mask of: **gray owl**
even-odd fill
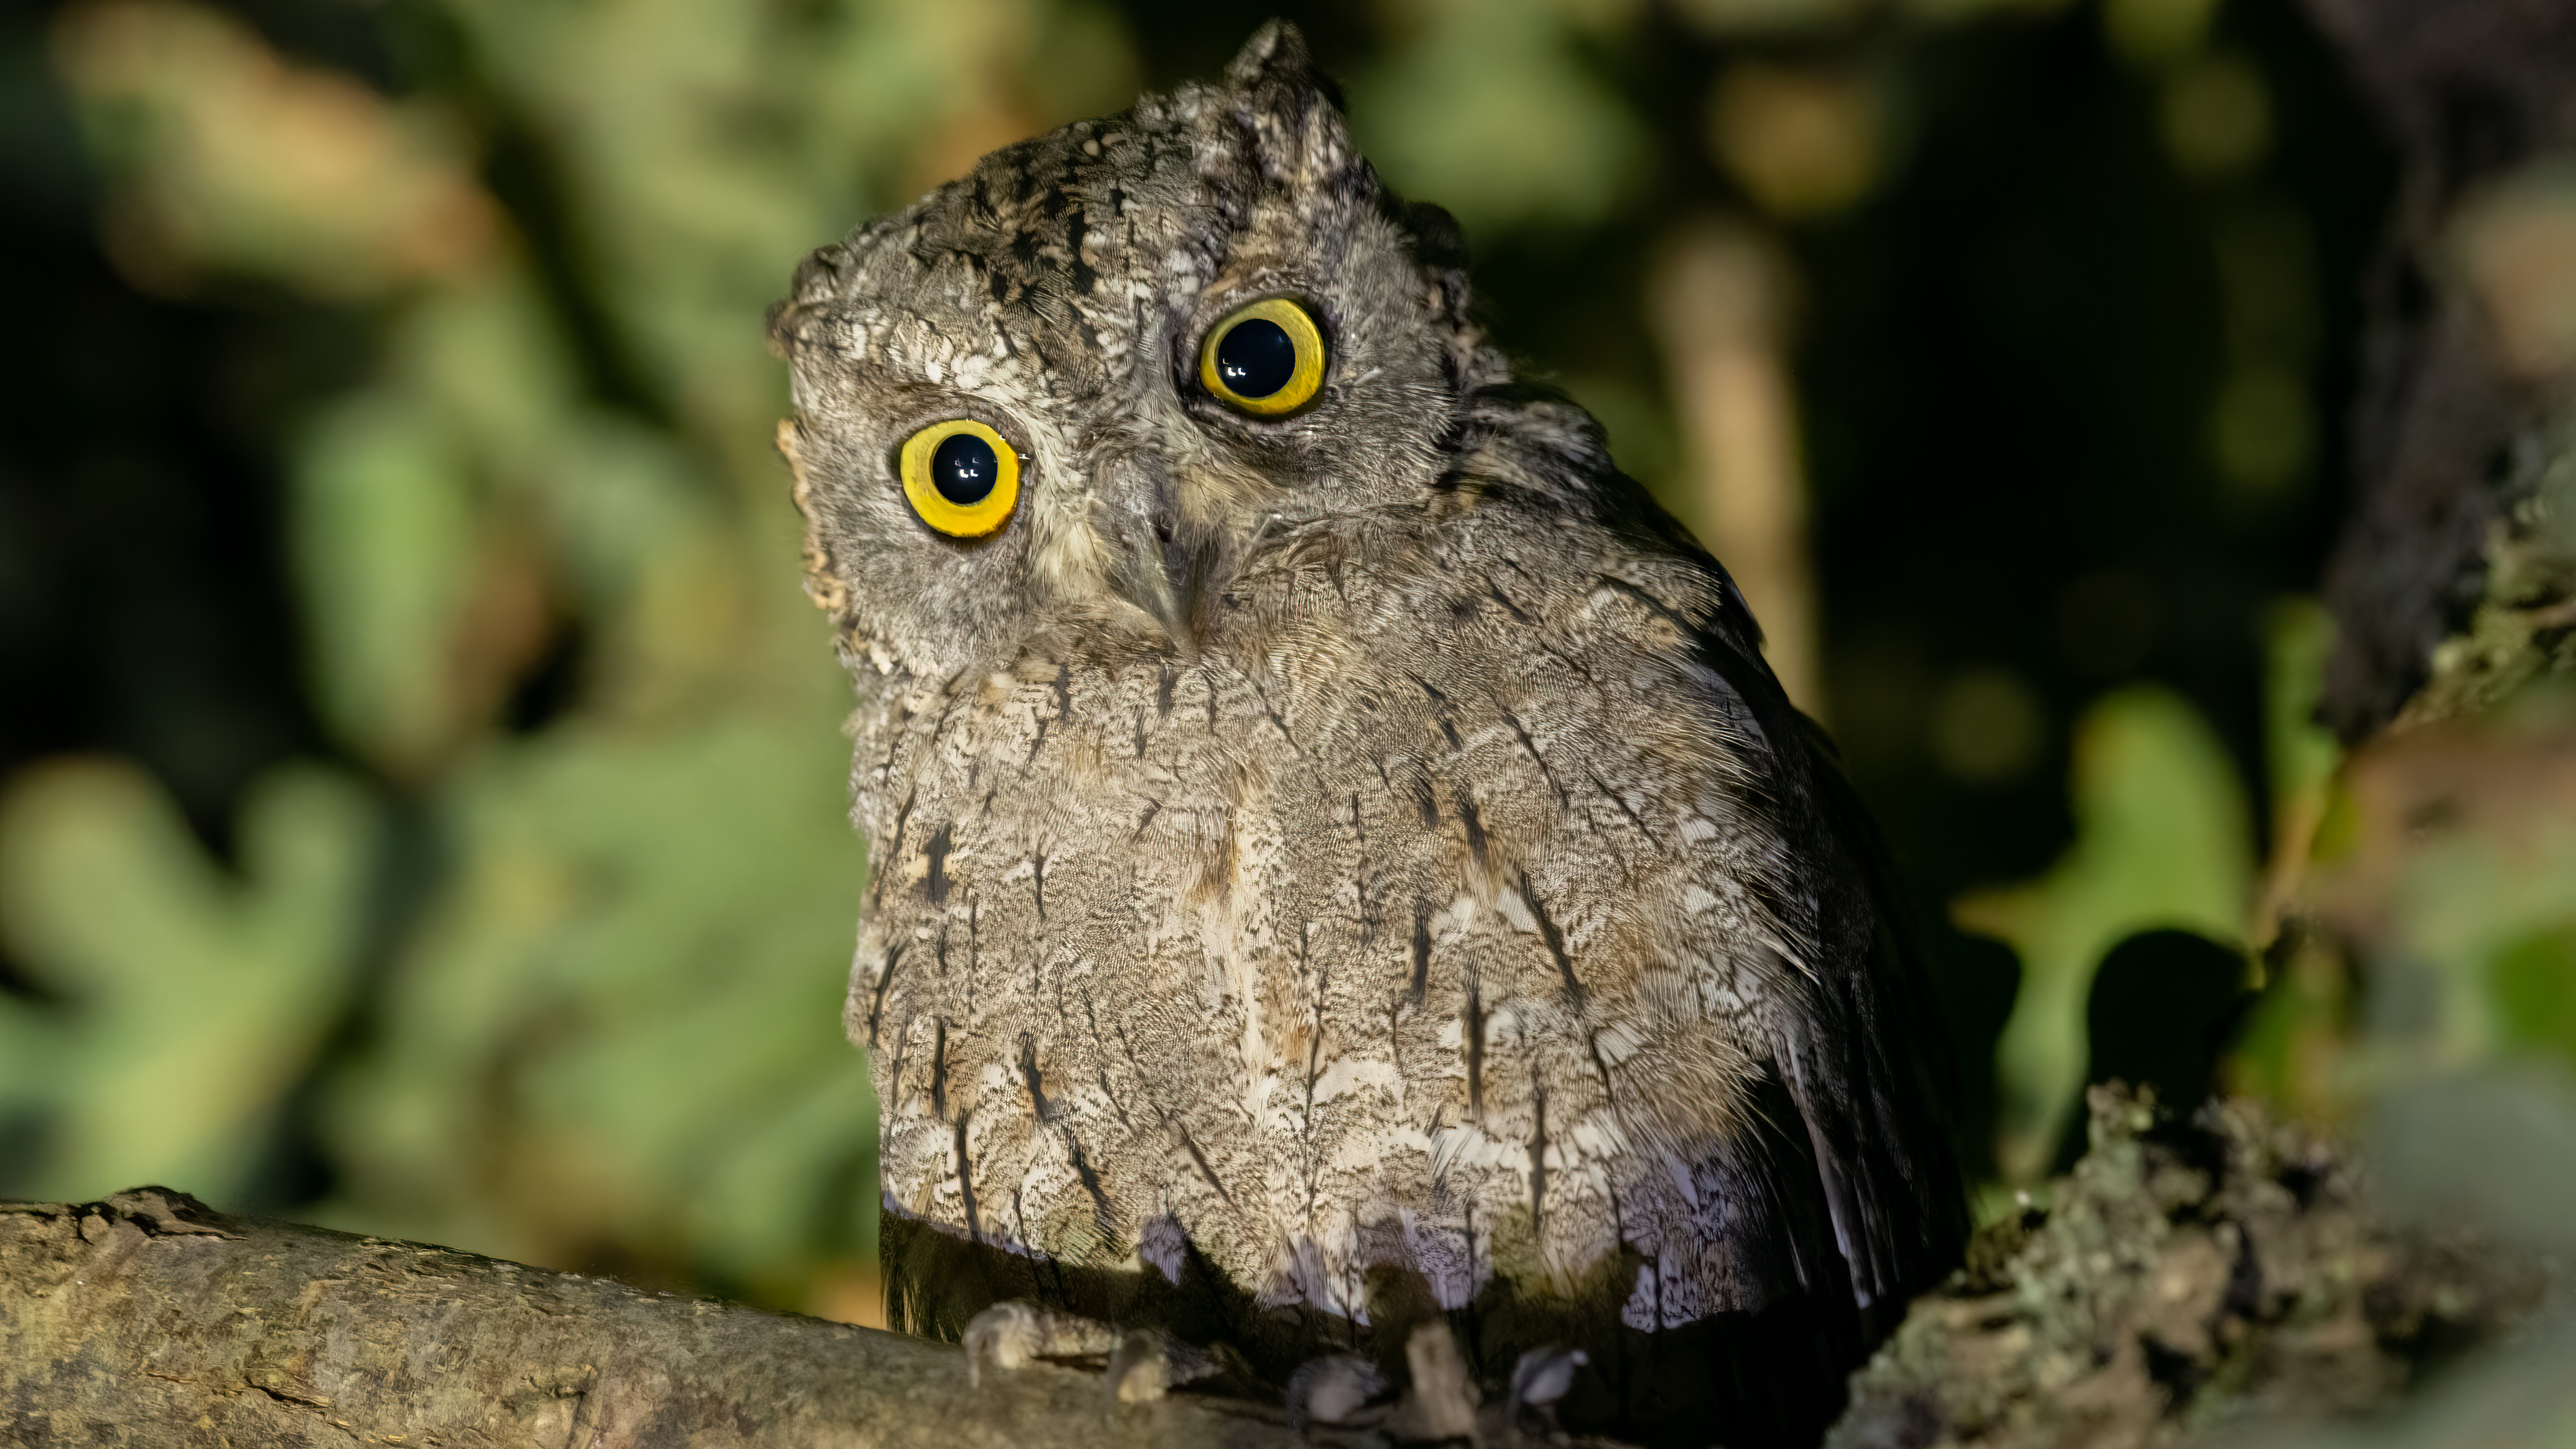
[[[1290,27],[1256,35],[1225,76],[990,154],[967,176],[811,255],[770,325],[793,370],[794,417],[779,432],[808,528],[807,579],[856,681],[854,812],[872,861],[846,1026],[870,1054],[880,1108],[885,1260],[897,1326],[952,1336],[1003,1299],[1225,1347],[1270,1384],[1327,1352],[1401,1365],[1406,1331],[1442,1316],[1489,1384],[1541,1345],[1586,1365],[1563,1404],[1566,1421],[1683,1440],[1796,1441],[1818,1431],[1879,1320],[1956,1256],[1964,1196],[1931,1083],[1931,1021],[1871,830],[1820,739],[1761,662],[1756,625],[1724,571],[1613,464],[1589,415],[1515,375],[1471,319],[1459,237],[1444,212],[1396,200],[1352,147],[1335,93]]]

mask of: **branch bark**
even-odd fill
[[[1039,1364],[967,1389],[963,1353],[947,1344],[678,1296],[436,1248],[225,1215],[169,1189],[138,1188],[90,1204],[0,1204],[0,1442],[30,1446],[435,1445],[455,1449],[532,1445],[795,1449],[849,1446],[1288,1446],[1300,1443],[1273,1411],[1236,1401],[1178,1397],[1122,1409],[1107,1402],[1099,1375]]]
[[[2494,578],[2501,542],[2529,528],[2517,512],[2566,443],[2552,422],[2567,411],[2566,358],[2517,357],[2498,335],[2498,310],[2542,310],[2539,298],[2482,296],[2460,263],[2462,215],[2500,180],[2542,161],[2576,158],[2576,9],[2544,0],[2304,0],[2304,9],[2339,50],[2398,155],[2401,180],[2385,252],[2370,283],[2372,316],[2351,422],[2357,493],[2323,583],[2340,631],[2320,712],[2348,745],[2378,733],[2436,679],[2439,646],[2470,631],[2481,605],[2523,603],[2521,580]]]

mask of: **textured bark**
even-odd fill
[[[667,1294],[430,1247],[226,1216],[174,1191],[141,1187],[95,1204],[0,1204],[0,1441],[15,1446],[274,1446],[390,1444],[476,1449],[486,1446],[877,1446],[1296,1445],[1276,1412],[1234,1401],[1181,1398],[1114,1409],[1098,1375],[1044,1365],[990,1376],[970,1394],[960,1350],[924,1340]]]
[[[1906,1323],[1854,1382],[1852,1407],[1827,1440],[1828,1449],[2044,1449],[2064,1445],[2141,1449],[2188,1442],[2224,1425],[2277,1425],[2384,1409],[2465,1350],[2499,1340],[2536,1307],[2538,1275],[2466,1231],[2435,1235],[2397,1230],[2373,1214],[2348,1155],[2309,1131],[2273,1122],[2249,1100],[2211,1101],[2188,1124],[2157,1116],[2151,1097],[2103,1086],[2090,1094],[2092,1149],[2050,1192],[2051,1207],[1992,1224],[1971,1245],[1968,1264],[1938,1291],[1916,1301]]]
[[[2556,0],[2305,0],[2305,8],[2342,54],[2401,162],[2399,190],[2386,249],[2370,285],[2372,319],[2350,425],[2357,495],[2326,573],[2323,591],[2340,629],[2320,712],[2348,745],[2385,727],[2434,675],[2436,647],[2469,628],[2480,603],[2489,601],[2491,553],[2537,470],[2530,453],[2556,449],[2546,430],[2559,380],[2518,376],[2451,255],[2459,212],[2486,184],[2541,157],[2576,153],[2576,9]]]

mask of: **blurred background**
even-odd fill
[[[2283,946],[2264,862],[2306,859],[2337,752],[2310,720],[2329,629],[2311,593],[2347,494],[2343,420],[2395,172],[2332,51],[2283,0],[1218,0],[88,0],[0,18],[0,904],[0,1196],[82,1200],[151,1180],[243,1209],[866,1321],[873,1313],[872,1103],[838,1018],[865,861],[844,822],[846,684],[797,581],[796,523],[769,437],[786,397],[760,318],[804,252],[1020,137],[1217,68],[1275,7],[1306,27],[1386,180],[1461,216],[1493,332],[1605,421],[1617,456],[1737,571],[1794,697],[1833,728],[1911,879],[1959,1068],[1959,1124],[1990,1205],[2070,1159],[2083,1084],[2118,1075],[2189,1102],[2220,1082],[2332,1119],[2348,1102],[2349,963]],[[2551,1061],[2576,1056],[2576,886],[2524,861],[2504,923],[2451,945],[2501,1042]]]

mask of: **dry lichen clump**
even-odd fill
[[[2213,1101],[2187,1126],[2158,1115],[2151,1095],[2097,1087],[2090,1094],[2092,1149],[2055,1191],[2054,1205],[1988,1227],[1971,1246],[1967,1263],[1940,1291],[1917,1302],[1905,1324],[1853,1383],[1853,1406],[1828,1439],[1830,1449],[1923,1449],[1934,1444],[2152,1446],[2247,1416],[2351,1414],[2390,1402],[2433,1364],[2494,1335],[2533,1306],[2535,1284],[2468,1239],[2400,1233],[2372,1220],[2351,1162],[2307,1130],[2273,1123],[2250,1101]]]

